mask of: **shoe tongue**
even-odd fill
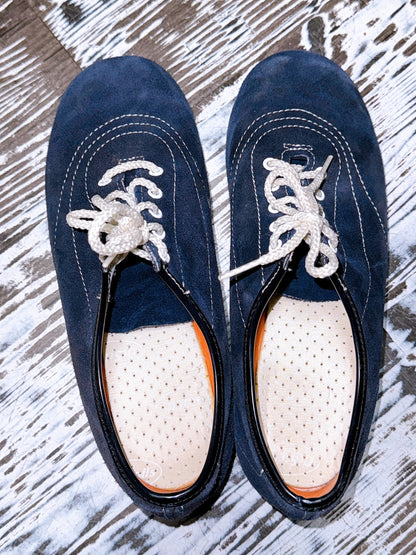
[[[303,245],[297,248],[297,255],[294,270],[290,274],[291,278],[284,292],[285,295],[300,300],[320,302],[338,300],[338,295],[334,289],[329,279],[316,279],[309,275],[305,268],[305,259],[307,252],[307,248]]]
[[[115,277],[113,297],[106,331],[117,333],[124,333],[142,327],[173,324],[190,321],[191,317],[181,303],[150,265],[150,264],[130,255],[121,262]]]

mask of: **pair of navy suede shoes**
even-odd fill
[[[85,410],[101,454],[116,480],[140,508],[163,521],[175,525],[196,517],[215,501],[228,479],[236,446],[240,462],[251,483],[270,504],[292,519],[311,519],[324,515],[338,504],[356,471],[366,445],[377,396],[382,339],[384,292],[387,269],[386,199],[382,161],[370,118],[355,87],[343,71],[324,57],[301,51],[276,54],[257,65],[243,82],[229,122],[226,153],[231,209],[231,270],[218,277],[211,219],[209,188],[200,141],[190,107],[175,81],[158,64],[134,56],[97,61],[73,81],[60,103],[51,137],[47,161],[46,186],[50,238],[74,366]],[[231,280],[231,350],[228,342],[220,280]]]

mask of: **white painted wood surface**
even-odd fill
[[[129,0],[0,0],[0,415],[0,552],[17,554],[94,553],[155,553],[170,554],[241,553],[322,554],[345,553],[416,554],[416,377],[415,373],[416,349],[416,132],[416,1],[402,0],[223,0],[152,0],[148,2]],[[146,518],[117,486],[99,456],[86,420],[73,374],[47,234],[43,176],[48,137],[59,98],[72,78],[82,69],[100,57],[133,54],[149,57],[162,64],[179,82],[194,109],[205,152],[212,191],[215,230],[222,270],[227,266],[229,223],[224,154],[227,120],[243,76],[257,62],[273,52],[292,48],[313,49],[340,63],[358,85],[370,111],[381,146],[387,178],[391,255],[385,327],[385,351],[376,416],[363,465],[339,508],[318,522],[294,524],[272,509],[247,482],[237,461],[225,491],[210,511],[192,524],[174,529]]]

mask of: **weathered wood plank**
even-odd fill
[[[416,158],[414,125],[416,97],[415,4],[401,0],[330,0],[318,2],[303,0],[198,1],[154,0],[144,3],[131,0],[7,1],[0,3],[0,321],[1,366],[0,501],[0,551],[7,553],[255,553],[394,553],[407,555],[415,550],[416,416],[415,332],[416,328],[416,199],[413,176]],[[269,54],[287,48],[308,48],[335,59],[356,81],[368,105],[381,145],[388,185],[391,267],[386,318],[385,360],[376,415],[365,460],[341,506],[321,522],[292,524],[263,501],[245,478],[238,463],[221,498],[207,514],[188,526],[172,529],[147,518],[135,508],[110,477],[93,443],[75,384],[48,242],[43,187],[43,174],[48,136],[58,98],[77,71],[100,57],[127,54],[144,55],[161,63],[178,80],[196,113],[207,160],[214,210],[214,223],[221,268],[228,266],[229,211],[224,158],[226,124],[243,75],[257,62]]]

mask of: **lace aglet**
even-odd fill
[[[324,165],[322,167],[322,174],[326,175],[326,174],[331,163],[333,159],[333,157],[334,156],[330,155],[326,158]]]
[[[239,268],[235,268],[237,269],[231,270],[223,274],[219,274],[218,279],[222,282],[227,280],[230,279],[235,276],[239,273],[241,269]]]
[[[270,262],[268,255],[263,255],[258,259],[247,263],[218,276],[219,281],[224,281],[231,278],[243,273],[249,270],[257,267],[263,264],[266,264]]]

